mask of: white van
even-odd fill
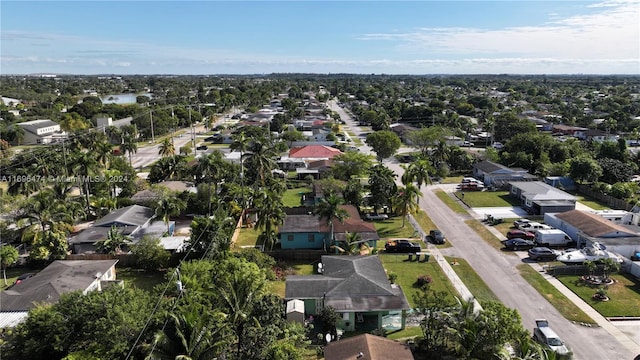
[[[534,340],[535,340],[541,344],[546,348],[553,351],[559,355],[571,355],[571,351],[568,349],[564,343],[559,337],[548,325],[548,321],[545,319],[536,319],[536,327],[534,328],[533,335]]]
[[[574,242],[565,232],[559,229],[540,229],[535,234],[535,241],[539,246],[546,247],[565,247]]]

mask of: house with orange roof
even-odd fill
[[[340,150],[329,146],[321,145],[309,145],[301,147],[295,147],[289,150],[289,158],[303,159],[308,160],[315,160],[332,159],[334,156],[342,154]]]

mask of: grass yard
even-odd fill
[[[575,194],[572,195],[576,196],[578,202],[595,210],[606,210],[610,209],[607,205],[602,203],[596,199],[587,196]]]
[[[442,201],[453,211],[460,214],[466,214],[468,213],[466,209],[460,204],[450,196],[445,191],[441,190],[436,190],[438,191],[435,191],[436,196]]]
[[[381,239],[388,238],[409,238],[414,237],[414,230],[410,223],[406,220],[403,228],[402,225],[403,217],[397,216],[381,221],[374,221],[374,225]],[[384,245],[384,241],[380,241],[378,242]]]
[[[354,133],[349,131],[348,134],[351,138],[353,143],[357,146],[362,146],[363,144],[361,138]]]
[[[440,182],[443,184],[458,184],[462,182],[463,176],[448,176],[450,177],[446,177]]]
[[[458,265],[452,267],[453,269],[470,291],[476,299],[481,303],[484,301],[500,301],[497,297],[487,285],[478,275],[468,263],[466,260],[459,258],[455,258]],[[444,257],[451,264],[454,259],[453,257]]]
[[[290,269],[288,270],[292,272],[296,275],[314,275],[314,264],[307,263],[293,262],[288,262],[284,264]],[[273,281],[267,281],[267,290],[283,298],[285,297],[286,281],[284,280],[277,280]]]
[[[14,284],[18,277],[23,274],[28,273],[36,273],[40,271],[39,269],[32,269],[25,267],[11,267],[6,270],[6,274],[7,284],[4,283],[4,279],[0,280],[0,291],[5,289]]]
[[[297,207],[301,205],[302,194],[299,193],[307,193],[312,191],[309,187],[296,187],[298,188],[287,189],[284,193],[282,200],[284,207]]]
[[[143,270],[128,268],[116,268],[116,280],[123,280],[126,286],[134,287],[153,293],[155,286],[164,282],[165,272],[148,272]]]
[[[235,246],[236,249],[240,249],[243,246],[255,246],[257,243],[257,239],[261,232],[254,228],[248,228],[244,227],[240,229],[239,235],[236,241]]]
[[[552,285],[540,274],[528,264],[520,264],[517,267],[522,277],[555,307],[565,318],[571,321],[581,322],[591,324],[595,324],[595,321],[592,319],[557,289]]]
[[[427,235],[431,229],[435,229],[437,228],[433,222],[426,213],[425,211],[421,210],[419,212],[413,215],[416,220],[420,226]],[[447,248],[452,246],[450,242],[446,241],[445,244],[436,244],[435,246],[438,248]],[[446,239],[446,233],[445,236]]]
[[[464,222],[486,242],[495,249],[500,250],[503,248],[500,238],[499,240],[492,232],[488,230],[484,224],[477,220],[471,219]]]
[[[607,287],[607,296],[611,299],[605,302],[593,300],[592,297],[598,289],[598,286],[590,286],[580,281],[579,276],[571,275],[559,275],[555,277],[601,314],[605,317],[621,317],[625,316],[636,317],[640,316],[640,285],[631,278],[623,274],[614,274],[610,277],[615,280],[615,283]]]
[[[412,338],[416,338],[418,337],[422,338],[423,335],[421,327],[417,326],[413,326],[411,327],[407,327],[403,330],[392,332],[385,337],[392,340],[404,340]]]
[[[413,299],[413,294],[419,293],[419,289],[413,286],[419,275],[429,275],[433,280],[430,286],[432,290],[446,292],[449,300],[454,301],[454,297],[458,295],[451,283],[438,264],[432,259],[425,263],[419,262],[411,262],[405,261],[407,258],[407,254],[396,255],[380,254],[379,256],[387,273],[393,272],[398,275],[396,283],[400,285],[411,307],[415,307]]]
[[[461,199],[470,207],[503,207],[516,206],[520,205],[519,201],[510,196],[508,191],[468,191],[466,192],[456,192],[455,196]]]

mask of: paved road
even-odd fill
[[[156,144],[138,148],[137,152],[132,155],[132,165],[136,170],[149,166],[160,158],[159,151],[160,145],[158,140]],[[192,140],[190,129],[186,129],[187,131],[180,137],[176,136],[173,140],[176,153],[178,153],[180,148]],[[196,133],[205,131],[204,126],[199,126],[194,128]],[[197,153],[203,152],[198,150]],[[196,144],[198,141],[196,137]]]
[[[511,253],[503,253],[491,247],[463,222],[471,216],[455,214],[433,192],[434,186],[422,187],[423,196],[420,200],[420,207],[425,210],[433,221],[445,234],[454,247],[449,250],[451,255],[464,258],[493,291],[503,304],[519,311],[525,328],[532,329],[536,318],[545,318],[549,320],[553,328],[566,342],[573,351],[576,359],[633,359],[634,355],[602,328],[587,327],[568,321],[541,295],[520,276],[516,266],[522,264],[523,260]],[[340,115],[357,137],[362,131],[344,111],[333,103],[330,107]],[[390,160],[385,164],[400,176],[403,172],[397,162]]]

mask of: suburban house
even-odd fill
[[[510,191],[510,195],[516,199],[520,200],[522,208],[532,215],[543,215],[547,213],[555,213],[569,211],[575,209],[576,197],[545,183],[540,181],[534,181],[524,182],[520,181],[518,182],[509,182]]]
[[[157,202],[162,196],[160,187],[175,193],[182,193],[184,192],[197,193],[197,188],[192,182],[180,181],[163,181],[154,185],[156,188],[147,189],[139,191],[132,196],[131,199],[136,205],[148,206]]]
[[[109,232],[112,226],[116,226],[126,237],[133,238],[140,238],[146,234],[150,235],[155,234],[160,236],[164,232],[166,232],[166,225],[161,221],[157,221],[152,225],[152,221],[155,216],[153,209],[138,205],[132,205],[127,207],[115,210],[97,221],[90,227],[84,230],[70,240],[69,243],[74,254],[78,254],[96,251],[95,243],[102,240],[106,239]]]
[[[321,259],[317,275],[295,275],[287,277],[286,281],[285,300],[299,299],[304,301],[305,316],[320,314],[322,308],[332,306],[341,316],[341,320],[337,323],[337,328],[346,331],[368,331],[381,328],[390,331],[404,329],[405,325],[405,312],[411,308],[401,288],[396,284],[391,284],[378,256],[330,256],[324,255]]]
[[[0,324],[4,327],[12,327],[23,321],[28,315],[28,311],[38,304],[46,303],[51,304],[57,302],[62,294],[80,290],[84,294],[95,290],[99,291],[113,284],[117,284],[115,266],[118,260],[57,260],[32,277],[24,280],[19,283],[0,293]]]
[[[483,182],[486,186],[505,187],[509,182],[520,181],[534,181],[538,179],[533,175],[528,173],[525,169],[517,168],[510,168],[500,164],[489,161],[483,161],[474,165],[473,172],[473,176]]]
[[[31,145],[36,144],[45,144],[61,142],[63,140],[67,138],[67,133],[63,131],[58,123],[48,119],[42,119],[38,120],[34,120],[16,124],[24,130],[24,136],[21,144],[27,144]]]
[[[619,136],[615,134],[609,133],[605,131],[597,129],[590,129],[586,131],[579,137],[583,140],[600,142],[609,141],[615,142],[618,140]]]
[[[352,360],[356,359],[369,360],[386,360],[390,359],[397,360],[414,360],[413,355],[408,345],[382,337],[370,334],[364,334],[347,338],[338,341],[331,342],[324,347],[324,356],[325,360]]]
[[[296,159],[300,159],[305,161],[305,162],[318,160],[331,159],[337,155],[343,154],[340,150],[329,146],[321,145],[308,145],[308,146],[292,148],[289,152],[289,158]]]
[[[557,124],[552,126],[552,133],[567,136],[574,137],[578,137],[578,134],[581,134],[588,130],[587,128],[571,126],[562,124]]]
[[[395,123],[390,125],[390,130],[397,134],[403,143],[410,145],[413,143],[408,139],[408,134],[414,131],[418,130],[418,128],[412,126],[407,124],[397,123]]]
[[[282,249],[329,249],[333,244],[331,240],[331,226],[327,223],[326,219],[322,219],[310,211],[306,211],[302,213],[296,213],[289,211],[284,220],[283,224],[279,229],[279,240]],[[346,240],[346,233],[357,233],[360,237],[359,243],[365,243],[374,249],[377,245],[377,241],[379,237],[373,223],[362,221],[356,208],[351,205],[342,205],[341,208],[347,211],[348,215],[341,223],[338,219],[333,219],[334,235],[337,244]]]
[[[570,177],[554,176],[548,176],[544,178],[544,182],[552,186],[563,190],[567,190],[571,191],[576,189],[576,185],[574,181]]]
[[[636,225],[620,224],[610,220],[606,217],[594,212],[575,210],[565,212],[544,214],[545,223],[562,230],[574,240],[577,242],[578,247],[589,246],[596,242],[605,245],[607,249],[628,258],[640,250],[640,228]]]

